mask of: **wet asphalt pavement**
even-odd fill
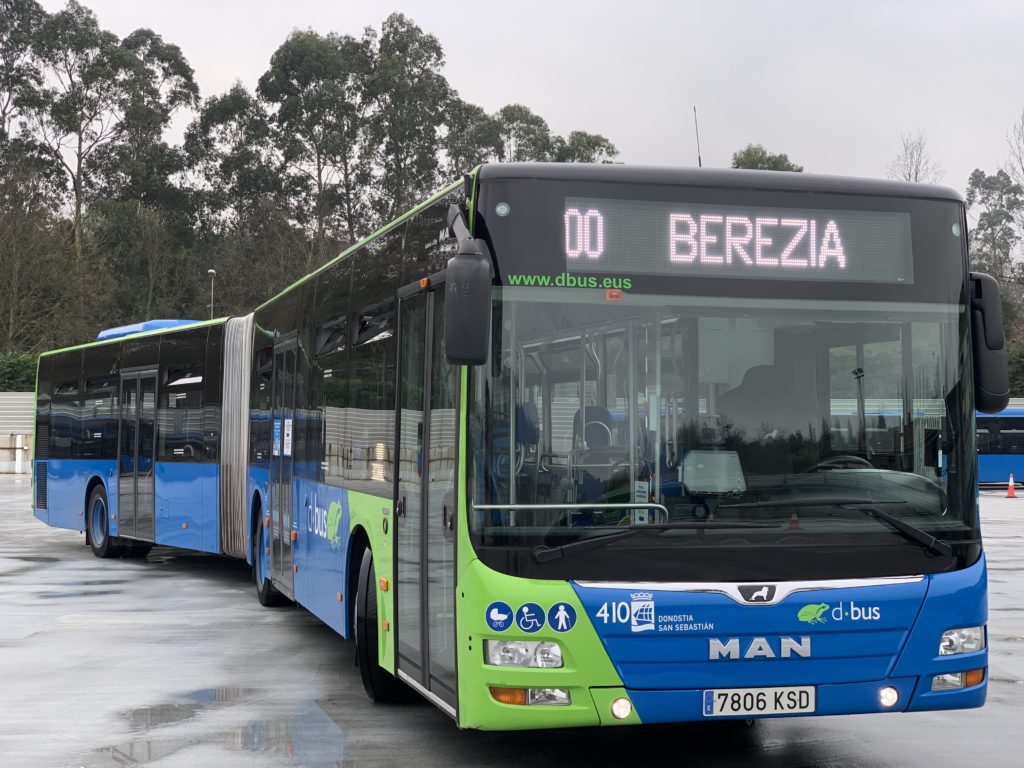
[[[958,766],[981,768],[1024,765],[1024,570],[1024,498],[1006,500],[1001,493],[982,496],[990,585],[990,678],[988,704],[983,709],[951,712],[774,720],[741,731],[724,724],[500,734],[459,731],[448,717],[429,704],[377,707],[365,699],[351,646],[303,610],[260,608],[244,562],[157,548],[145,561],[94,559],[80,534],[47,528],[30,515],[29,479],[0,475],[0,764],[1,768],[140,765],[232,768],[236,766],[506,766],[517,768],[624,766]]]

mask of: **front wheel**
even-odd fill
[[[114,540],[109,533],[109,510],[106,492],[103,485],[99,484],[93,490],[89,497],[87,518],[88,534],[90,546],[94,555],[100,558],[108,558],[119,557],[122,553],[122,549],[114,544]]]
[[[355,625],[356,657],[366,694],[374,701],[380,703],[387,703],[403,700],[405,687],[397,678],[380,666],[378,653],[380,624],[377,601],[377,584],[371,549],[366,549],[363,554],[360,569],[355,608]]]

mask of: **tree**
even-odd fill
[[[582,131],[572,131],[567,138],[557,137],[553,140],[552,158],[555,162],[576,163],[609,163],[619,154],[617,149],[608,139],[603,136]]]
[[[368,149],[376,165],[372,197],[373,207],[383,222],[392,219],[434,191],[438,183],[439,156],[441,147],[440,129],[444,121],[444,109],[450,100],[450,88],[441,71],[444,61],[443,50],[438,40],[400,13],[393,13],[383,22],[379,44],[374,32],[368,29],[363,38],[369,49],[377,51],[372,71],[367,81],[367,95],[375,106],[370,120]]]
[[[36,369],[37,359],[36,355],[20,352],[9,352],[0,354],[0,391],[9,392],[34,392],[36,387]]]
[[[19,111],[19,100],[41,84],[41,74],[33,49],[36,34],[45,14],[36,0],[0,0],[0,138],[11,135],[13,122]]]
[[[174,213],[143,205],[140,201],[99,200],[93,205],[88,218],[90,235],[102,257],[104,271],[117,277],[110,281],[111,324],[122,324],[166,316],[189,316],[204,294],[200,289],[205,282],[205,267],[199,264],[188,233],[182,233],[173,218]]]
[[[1021,320],[1021,285],[1024,281],[1024,272],[1014,259],[1014,253],[1022,237],[1015,222],[1024,210],[1024,187],[1014,182],[1006,171],[1000,170],[990,175],[977,168],[970,176],[965,199],[969,211],[977,216],[976,223],[970,232],[969,244],[972,269],[989,273],[999,281],[1003,301],[1004,323],[1012,328]]]
[[[186,130],[184,146],[192,168],[198,172],[201,183],[200,191],[206,210],[206,219],[219,225],[242,226],[260,207],[260,201],[268,198],[280,201],[284,194],[284,185],[279,174],[281,159],[272,145],[272,131],[267,110],[240,83],[236,83],[227,93],[207,99],[203,104],[197,117]]]
[[[790,161],[787,154],[777,154],[769,153],[763,145],[757,144],[748,144],[746,147],[733,153],[731,167],[738,169],[773,170],[780,171],[803,172],[804,168]]]
[[[88,180],[102,198],[140,201],[151,207],[164,207],[171,211],[184,212],[187,207],[187,197],[173,179],[185,169],[183,152],[167,145],[162,139],[164,132],[179,109],[198,107],[199,93],[193,71],[178,46],[167,43],[150,29],[138,29],[119,44],[125,53],[124,110],[117,134],[112,140],[97,149]]]
[[[333,34],[323,36],[311,30],[293,32],[272,56],[270,67],[259,81],[258,95],[277,108],[273,117],[275,136],[287,167],[300,178],[299,187],[303,192],[298,211],[310,211],[313,224],[315,257],[321,263],[327,254],[328,239],[350,244],[367,228],[364,188],[369,174],[366,158],[360,154],[367,127],[368,104],[365,93],[372,60],[366,41]]]
[[[78,287],[67,278],[70,257],[65,229],[57,215],[65,191],[63,171],[50,156],[28,139],[0,139],[0,351],[36,351],[70,340],[82,329],[78,316],[63,317],[68,295]]]
[[[933,184],[940,182],[944,174],[940,165],[929,156],[927,149],[927,141],[925,133],[922,129],[916,134],[906,133],[901,135],[901,146],[895,158],[890,165],[888,171],[888,178],[920,183]]]
[[[499,155],[501,147],[500,125],[497,119],[488,115],[482,108],[464,101],[454,93],[445,111],[445,135],[442,141],[442,146],[445,156],[444,172],[447,177],[454,178]]]
[[[192,168],[198,176],[195,192],[203,224],[197,234],[208,256],[209,266],[215,266],[222,278],[219,304],[229,311],[247,311],[303,274],[306,260],[294,258],[308,250],[307,242],[291,225],[288,218],[288,188],[282,171],[283,161],[272,140],[273,131],[265,106],[240,84],[235,84],[228,93],[207,99],[196,118],[186,131],[185,148]]]
[[[67,8],[46,18],[39,30],[37,50],[47,84],[24,101],[32,132],[64,168],[72,185],[74,200],[73,227],[76,264],[80,271],[83,267],[82,218],[85,197],[86,176],[91,158],[105,144],[117,137],[127,102],[125,87],[129,65],[124,51],[113,34],[101,29],[93,13],[73,0],[69,0]]]
[[[552,139],[550,130],[546,121],[522,104],[510,104],[500,109],[496,116],[500,127],[501,145],[498,154],[498,159],[504,162],[546,161],[550,159],[552,150]]]

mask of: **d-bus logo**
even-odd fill
[[[774,585],[738,585],[739,592],[745,601],[749,603],[766,602],[770,602],[774,599],[776,588]]]
[[[307,531],[329,541],[333,550],[339,549],[340,543],[339,529],[342,521],[343,511],[342,505],[336,501],[331,503],[326,509],[318,505],[315,506],[307,522]]]

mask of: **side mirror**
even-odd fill
[[[452,364],[481,365],[487,361],[490,338],[492,292],[492,268],[487,246],[483,241],[470,236],[461,211],[453,205],[449,217],[449,224],[455,232],[459,244],[457,254],[447,262],[444,335],[446,360]]]
[[[970,272],[970,313],[973,353],[975,397],[977,410],[986,413],[995,413],[1007,408],[1010,391],[1007,356],[999,290],[996,280],[987,274]]]

